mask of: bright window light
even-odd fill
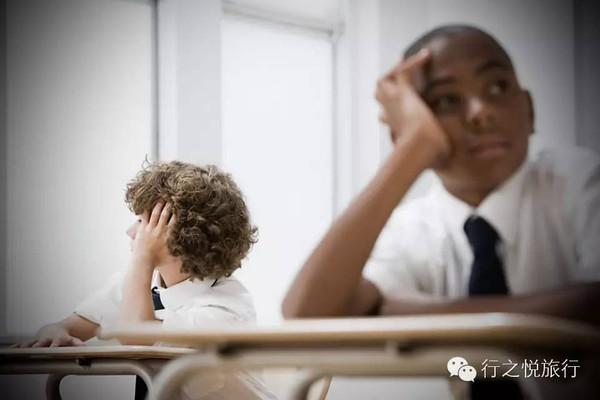
[[[226,17],[222,25],[222,98],[223,168],[232,174],[246,196],[254,223],[259,227],[259,240],[240,270],[236,274],[252,293],[260,322],[275,322],[280,320],[280,304],[289,284],[332,220],[333,191],[332,108],[332,45],[328,40],[309,34],[296,32],[267,24]]]

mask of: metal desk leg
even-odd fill
[[[297,379],[294,385],[294,390],[292,391],[291,398],[295,400],[305,400],[308,398],[309,392],[313,384],[326,375],[326,374],[315,372],[317,371],[306,371],[303,376]]]
[[[60,388],[60,384],[63,378],[69,375],[135,375],[140,377],[150,390],[152,386],[155,370],[145,363],[137,360],[94,360],[89,365],[83,366],[71,361],[41,361],[10,366],[5,369],[0,369],[0,373],[23,374],[41,374],[46,373],[50,374],[46,382],[45,392],[47,400],[61,400]]]
[[[48,376],[46,383],[45,390],[47,400],[62,400],[60,392],[60,384],[65,375],[52,374]]]

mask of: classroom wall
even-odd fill
[[[57,0],[52,2],[8,1],[7,83],[8,126],[7,146],[8,178],[7,182],[8,242],[7,286],[7,330],[17,333],[31,332],[46,323],[66,315],[72,310],[74,304],[105,280],[107,274],[126,264],[130,243],[123,232],[133,219],[123,201],[125,184],[137,171],[150,150],[152,123],[151,29],[152,1],[131,1]]]
[[[137,171],[152,147],[154,86],[153,67],[153,0],[55,0],[51,1],[7,0],[7,23],[6,70],[7,138],[1,152],[7,155],[6,205],[7,261],[2,289],[6,296],[7,331],[12,334],[32,334],[42,325],[68,316],[75,304],[108,279],[109,274],[128,264],[129,242],[124,230],[135,220],[123,201],[125,184]],[[127,398],[132,394],[133,378],[71,379],[65,383],[65,393],[85,393],[87,398]],[[43,378],[22,377],[9,380],[24,392],[14,398],[43,398]],[[87,390],[79,388],[79,382],[91,382]]]
[[[600,102],[600,77],[598,73],[600,69],[600,23],[600,2],[593,0],[574,0],[575,22],[575,66],[577,125],[577,145],[586,146],[600,153],[600,113],[598,109]]]
[[[0,282],[6,282],[6,214],[6,175],[7,163],[6,158],[7,154],[6,141],[7,134],[6,129],[6,2],[0,3]],[[6,294],[3,285],[0,284],[0,315],[0,333],[6,330]]]

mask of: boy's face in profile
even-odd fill
[[[438,118],[452,145],[452,156],[444,166],[436,170],[448,190],[453,193],[488,192],[494,189],[517,170],[527,156],[529,134],[533,133],[533,106],[528,92],[521,89],[510,61],[498,45],[484,35],[472,31],[434,38],[427,46],[431,51],[433,57],[425,69],[425,85],[421,89],[421,94]]]
[[[135,239],[138,228],[138,227],[141,223],[141,216],[136,216],[136,220],[126,231],[127,236],[131,239],[130,244],[131,249],[133,250],[133,242]]]

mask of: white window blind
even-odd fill
[[[260,322],[272,322],[279,320],[281,299],[299,268],[331,222],[333,197],[332,106],[332,44],[324,38],[263,23],[253,22],[228,16],[222,22],[222,99],[223,167],[232,174],[246,195],[254,223],[259,227],[259,241],[237,275],[253,294]]]

